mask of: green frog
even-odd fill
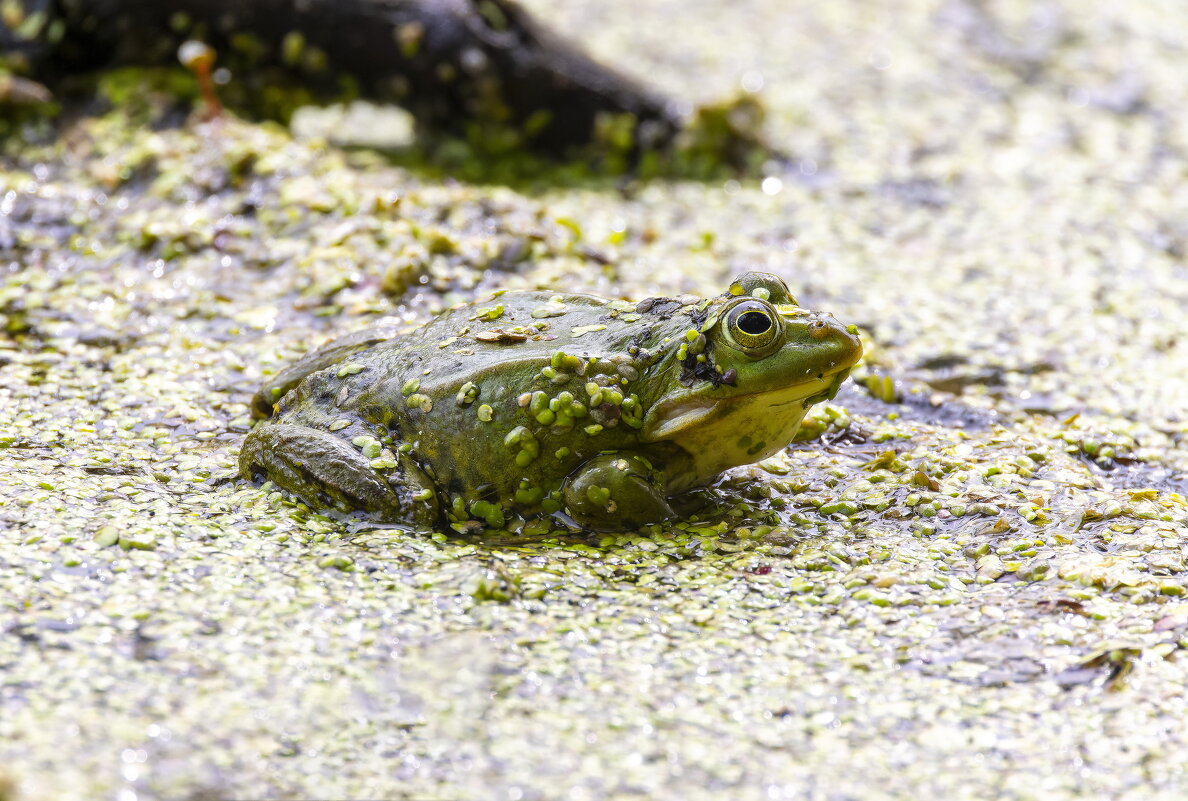
[[[736,278],[718,298],[649,298],[637,303],[580,294],[506,290],[480,302],[456,306],[413,331],[379,326],[331,342],[273,377],[253,398],[254,415],[266,418],[245,438],[239,470],[247,479],[262,475],[312,505],[368,512],[374,519],[430,528],[442,525],[504,527],[509,516],[558,515],[589,530],[628,530],[674,517],[672,497],[708,483],[728,468],[765,459],[788,445],[810,405],[833,398],[863,350],[855,328],[799,306],[784,282],[773,274],[750,272]]]

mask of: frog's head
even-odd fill
[[[714,299],[700,325],[688,333],[683,358],[673,358],[668,374],[673,379],[647,411],[642,432],[646,440],[672,440],[691,450],[703,448],[714,452],[713,460],[729,466],[756,462],[781,449],[791,440],[807,407],[833,397],[862,353],[861,343],[853,328],[844,327],[830,315],[800,308],[780,277],[764,273],[748,273],[736,279],[724,296]]]

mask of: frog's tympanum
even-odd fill
[[[313,505],[368,511],[376,519],[428,527],[477,519],[500,528],[508,515],[561,514],[589,530],[631,529],[671,517],[670,496],[707,484],[727,468],[763,460],[790,442],[808,406],[833,397],[862,352],[858,336],[828,315],[800,308],[781,279],[766,273],[746,273],[717,298],[650,298],[638,303],[553,292],[506,291],[486,301],[455,307],[408,334],[378,327],[339,339],[278,374],[254,397],[254,413],[265,418],[246,438],[239,461],[244,477],[264,476]]]

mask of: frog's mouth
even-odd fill
[[[826,374],[819,378],[770,391],[735,395],[719,398],[684,394],[663,399],[653,406],[644,419],[643,436],[644,441],[655,441],[670,438],[693,427],[705,424],[712,418],[730,413],[732,409],[749,405],[762,396],[765,411],[772,415],[791,413],[798,423],[806,409],[815,404],[835,397],[844,381],[849,375],[851,367],[847,366],[835,372]]]

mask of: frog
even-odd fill
[[[508,521],[551,518],[590,532],[631,531],[676,518],[674,499],[709,484],[729,468],[765,460],[788,446],[810,406],[834,398],[863,351],[856,327],[842,325],[830,314],[802,308],[779,275],[749,271],[735,278],[719,297],[650,297],[638,302],[553,291],[508,290],[450,308],[416,329],[380,324],[331,341],[265,381],[251,402],[257,423],[244,440],[238,464],[244,479],[269,481],[313,507],[356,512],[374,520],[425,529],[508,526]]]

